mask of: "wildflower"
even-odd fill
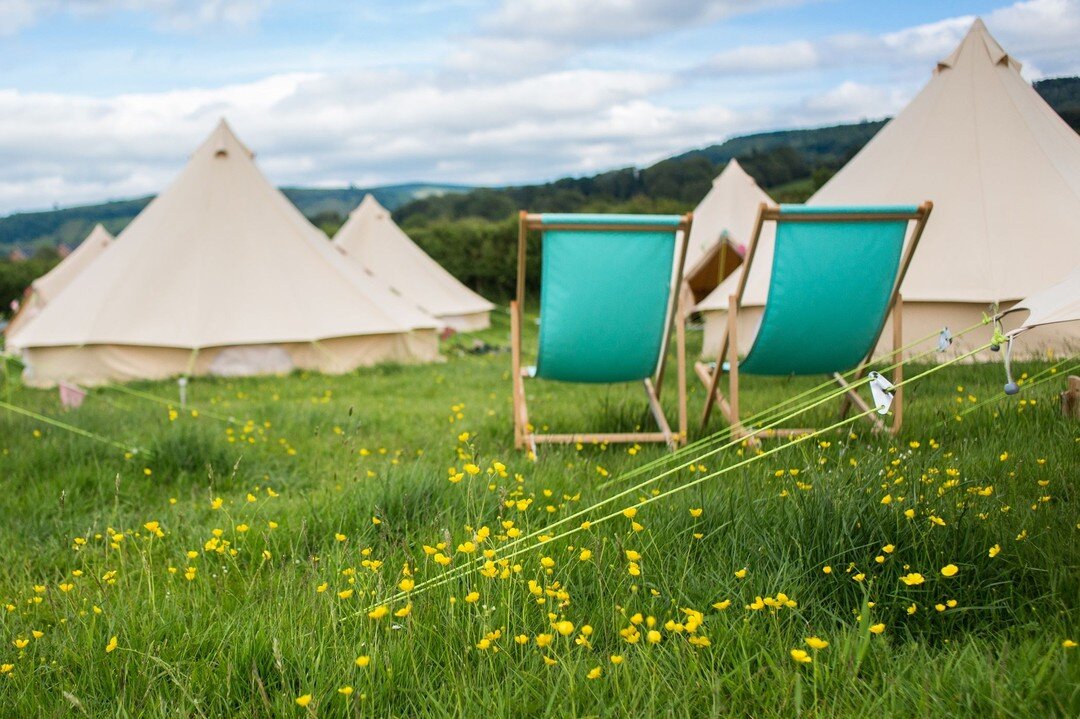
[[[721,601],[717,602],[712,605],[715,609],[723,611],[727,609],[731,605],[732,601],[730,599],[726,599]]]
[[[342,542],[346,541],[347,537],[345,534],[339,533],[335,533],[334,537],[335,537],[336,541],[341,542]]]
[[[399,582],[398,586],[400,590],[404,592],[408,592],[412,590],[415,585],[415,581],[409,577],[405,577]]]
[[[1062,642],[1062,646],[1067,649],[1074,648],[1078,646],[1077,642],[1070,639],[1067,639]]]
[[[831,574],[832,570],[831,566],[827,565],[825,565],[822,569],[823,573],[826,574]]]
[[[553,639],[553,634],[542,633],[537,635],[535,640],[538,647],[542,648],[546,647],[550,645]]]
[[[917,604],[913,603],[907,607],[906,611],[908,615],[912,615],[916,613],[917,609]]]
[[[611,663],[617,665],[623,663],[623,655],[610,655],[609,659]],[[1075,646],[1075,642],[1073,645]]]
[[[563,620],[553,624],[556,631],[563,636],[569,636],[574,630],[574,625],[571,621]]]
[[[412,608],[412,603],[410,602],[403,607],[399,609],[394,612],[394,616],[398,618],[404,618],[408,617],[411,612]]]
[[[865,577],[865,573],[858,573],[854,575],[853,575],[852,579],[857,582],[861,582],[864,581]]]
[[[184,574],[185,578],[189,581],[193,581],[196,577],[197,569],[196,567],[188,566]]]
[[[904,511],[904,515],[907,519],[911,519],[914,518],[915,514],[915,510],[910,508]]]
[[[910,573],[899,578],[901,581],[908,586],[916,586],[924,583],[925,579],[920,573]]]
[[[592,551],[587,549],[582,549],[579,555],[579,560],[583,562],[589,561],[593,555]]]
[[[809,654],[805,650],[799,649],[791,649],[790,654],[791,658],[796,662],[802,664],[809,664],[813,661]]]
[[[109,640],[105,648],[105,652],[110,653],[116,649],[118,645],[118,640],[117,636],[112,636]]]
[[[703,512],[703,508],[691,508],[689,511],[691,517],[695,518],[699,518]]]
[[[885,623],[879,623],[873,625],[869,627],[870,632],[874,634],[882,634],[885,630]]]
[[[301,707],[305,708],[311,703],[312,699],[312,694],[305,694],[300,696],[295,699],[295,703]]]
[[[943,576],[947,577],[952,577],[956,575],[958,571],[957,566],[953,564],[949,564],[943,567],[942,567],[940,571]]]
[[[935,609],[939,612],[941,612],[945,611],[946,607],[944,604],[938,603],[936,604],[935,605]]]
[[[474,590],[470,592],[464,597],[464,601],[468,603],[476,603],[480,598],[480,593]]]
[[[889,554],[893,553],[895,549],[895,545],[891,544],[886,544],[882,549],[883,553]]]
[[[514,637],[514,641],[519,645],[525,645],[529,643],[529,638],[527,634],[521,634]]]
[[[213,510],[217,510],[221,508],[223,504],[223,499],[219,497],[212,500],[210,507]]]
[[[354,690],[351,686],[346,685],[346,686],[341,687],[337,690],[339,694],[344,695],[342,696],[348,697],[352,694]]]
[[[250,528],[247,524],[243,524],[243,523],[236,526],[236,532],[243,533],[248,532]]]
[[[22,649],[26,647],[29,643],[28,639],[21,638],[17,638],[13,641],[13,645],[18,649]]]
[[[990,558],[996,557],[1000,553],[1001,549],[1000,544],[996,544],[988,550],[988,554]]]
[[[622,511],[623,516],[629,519],[633,519],[637,514],[637,509],[634,507],[628,507]]]
[[[887,494],[880,500],[880,504],[887,505],[891,504],[893,500],[891,494]]]
[[[829,642],[814,636],[805,639],[806,644],[812,648],[812,649],[819,650],[823,649],[829,646]]]
[[[374,620],[378,620],[386,617],[390,610],[385,605],[381,605],[368,612],[368,617]]]
[[[662,638],[662,636],[660,632],[656,630],[649,630],[646,635],[647,641],[652,644],[656,644],[660,642]]]
[[[745,567],[741,569],[734,572],[734,576],[738,579],[742,579],[746,577],[748,572],[747,568]]]
[[[264,549],[262,553],[264,560],[269,560],[273,557],[270,551]]]
[[[0,664],[0,675],[6,675],[11,673],[14,669],[14,665],[9,663]]]
[[[541,558],[540,562],[543,567],[547,569],[554,567],[555,563],[554,559],[549,556],[545,556]]]
[[[626,550],[625,555],[627,560],[632,562],[636,562],[641,560],[641,554],[634,550]]]
[[[472,476],[478,475],[481,472],[480,467],[475,464],[471,463],[466,463],[464,467],[465,472]]]
[[[365,668],[369,666],[371,660],[370,656],[366,655],[362,655],[357,657],[355,661],[355,665],[360,668]]]
[[[600,678],[602,673],[602,670],[600,666],[596,666],[587,673],[586,678],[590,680],[594,680]]]
[[[553,666],[557,664],[557,660],[547,656],[543,656],[543,660],[547,666]]]

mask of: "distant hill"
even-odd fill
[[[55,247],[62,243],[74,247],[85,238],[96,223],[101,222],[113,235],[118,233],[151,201],[152,195],[141,198],[109,202],[100,204],[14,214],[0,218],[0,248],[5,248],[4,254],[13,247],[19,247],[28,253],[39,247]],[[426,183],[410,183],[369,188],[283,188],[284,194],[308,217],[318,224],[328,224],[332,227],[356,207],[368,192],[391,211],[413,200],[448,193],[468,192],[470,186]]]

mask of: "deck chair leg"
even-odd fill
[[[670,427],[665,416],[657,394],[651,380],[647,378],[643,380],[644,388],[648,399],[651,412],[657,424],[665,438],[665,441],[672,450],[676,449],[677,445],[677,440],[672,434]]]
[[[892,406],[894,415],[890,432],[895,436],[900,432],[903,420],[903,359],[898,352],[903,345],[902,317],[903,313],[903,300],[901,295],[897,294],[892,313],[893,325],[893,360],[895,364],[893,375],[893,383],[896,387]]]
[[[510,303],[512,367],[511,377],[512,383],[514,438],[515,448],[520,449],[524,448],[527,425],[523,418],[526,414],[523,380],[521,373],[521,325],[520,308],[515,300]]]
[[[686,319],[684,312],[685,305],[682,296],[678,303],[676,335],[678,398],[678,431],[677,444],[687,444],[687,396],[685,323]]]
[[[747,435],[740,421],[738,347],[737,326],[738,328],[737,295],[729,295],[727,339],[727,357],[729,368],[729,403],[728,420],[731,426],[731,434],[734,439],[739,439]]]

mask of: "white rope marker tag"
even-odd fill
[[[878,413],[882,415],[887,414],[891,406],[894,396],[893,392],[895,388],[891,382],[874,370],[869,373],[871,393]]]

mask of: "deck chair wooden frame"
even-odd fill
[[[664,328],[657,365],[653,374],[642,381],[650,411],[659,428],[658,432],[544,434],[535,431],[530,424],[524,380],[531,375],[522,363],[522,336],[527,240],[528,232],[555,230],[642,232],[656,232],[659,225],[646,223],[644,216],[641,224],[576,224],[572,221],[555,223],[543,220],[543,215],[520,211],[519,221],[516,295],[510,306],[511,326],[514,437],[516,449],[530,449],[535,454],[538,444],[564,444],[581,442],[628,443],[664,442],[673,450],[686,441],[687,427],[685,321],[682,293],[684,263],[692,219],[691,212],[683,215],[678,224],[671,229],[676,233],[675,264],[668,295]],[[674,433],[660,403],[672,329],[675,335],[677,360],[678,428]]]
[[[706,388],[706,399],[701,420],[702,429],[707,424],[713,407],[717,407],[730,425],[734,439],[749,437],[751,432],[740,422],[738,336],[738,316],[751,266],[753,262],[762,230],[766,222],[867,222],[887,220],[905,220],[915,223],[902,254],[883,317],[866,354],[856,367],[853,382],[863,377],[884,331],[887,320],[892,319],[892,356],[902,347],[902,314],[903,304],[900,288],[934,205],[928,200],[911,212],[870,211],[866,212],[808,212],[802,215],[797,211],[761,203],[735,294],[729,295],[727,323],[713,369],[701,361],[695,362],[695,373]],[[894,435],[900,431],[903,419],[903,364],[896,363],[892,380],[897,387],[892,407],[893,416],[891,426],[887,428],[878,416],[871,414],[866,417],[873,425],[875,431],[889,431]],[[871,408],[837,370],[830,375],[845,392],[841,397],[840,416],[845,417],[853,404],[865,413]],[[756,445],[757,438],[796,436],[812,432],[815,428],[773,428],[755,433],[749,440]],[[728,365],[728,395],[722,392],[719,384],[726,358]]]

